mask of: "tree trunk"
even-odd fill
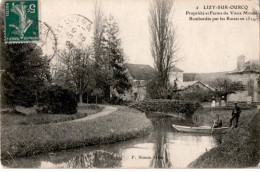
[[[87,95],[87,105],[88,103],[88,93]]]
[[[81,107],[83,103],[83,94],[79,94],[79,101]]]
[[[97,103],[97,95],[96,97],[96,105]]]

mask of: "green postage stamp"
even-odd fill
[[[5,43],[24,43],[28,42],[37,41],[39,40],[39,27],[38,20],[39,14],[38,5],[38,0],[6,0],[5,3]]]

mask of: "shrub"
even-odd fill
[[[162,99],[166,98],[171,94],[170,91],[163,87],[162,86],[158,80],[158,78],[156,78],[154,79],[147,84],[147,94],[148,94],[150,98],[155,99]]]
[[[200,102],[210,102],[215,95],[214,92],[189,92],[191,93],[187,93],[183,95],[182,94],[182,99],[185,101]]]
[[[145,100],[131,105],[131,107],[135,108],[143,112],[163,112],[167,113],[168,112],[181,113],[185,114],[189,117],[191,117],[196,110],[200,107],[200,104],[198,103],[187,102],[175,100],[161,99],[154,99],[150,100]]]
[[[49,87],[48,87],[40,93],[39,101],[39,105],[43,107],[43,112],[51,113],[55,114],[60,113],[72,114],[77,112],[77,101],[76,96],[73,92],[69,90],[56,85],[54,85]]]

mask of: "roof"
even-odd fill
[[[130,63],[126,64],[126,68],[127,68],[130,74],[133,78],[133,79],[138,80],[151,80],[155,78],[156,77],[156,73],[157,73],[155,69],[148,65],[138,64],[128,64]]]
[[[188,88],[197,83],[200,83],[211,90],[214,91],[214,89],[209,86],[210,85],[205,84],[200,81],[191,81],[187,82],[183,82],[177,83],[178,89],[179,90],[183,90]]]
[[[229,74],[235,74],[250,73],[259,73],[260,75],[260,65],[253,61],[250,61],[246,62],[246,63],[244,68],[240,70],[236,69],[235,70],[228,73]]]
[[[171,71],[178,72],[182,72],[184,71],[180,69],[175,66],[174,65],[171,69]]]
[[[183,81],[185,82],[190,81],[194,81],[196,76],[196,73],[184,73],[183,76]]]

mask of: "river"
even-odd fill
[[[221,141],[221,136],[204,135],[198,134],[182,133],[178,132],[171,127],[171,123],[181,123],[172,117],[148,117],[153,123],[154,127],[154,131],[148,135],[143,137],[120,142],[114,144],[90,146],[81,148],[49,153],[25,157],[21,157],[2,162],[5,167],[20,168],[187,168],[188,165],[202,154],[214,147],[216,147]]]

